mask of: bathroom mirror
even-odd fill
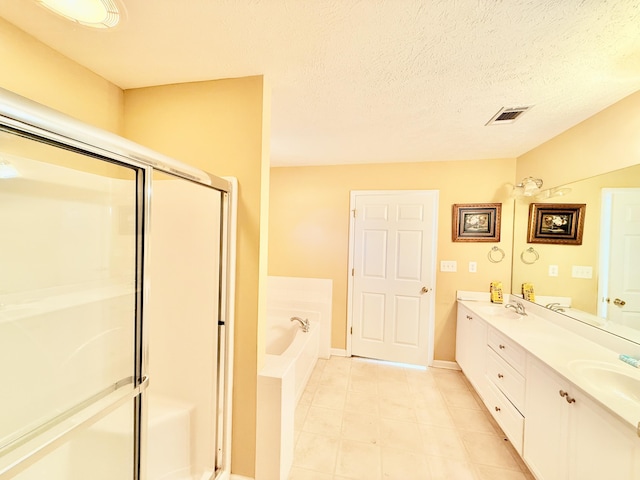
[[[640,244],[616,245],[614,240],[624,237],[625,233],[617,233],[620,224],[624,228],[632,223],[628,215],[619,221],[615,212],[620,209],[620,195],[635,196],[640,207],[640,164],[544,191],[534,197],[515,198],[513,257],[512,262],[512,293],[520,295],[522,282],[534,283],[536,302],[545,305],[554,301],[563,314],[640,344],[640,312],[636,312],[634,293],[624,293],[617,280],[635,283],[636,292],[640,287],[640,270]],[[530,203],[557,203],[586,204],[582,245],[527,243]],[[616,273],[617,264],[622,269],[620,273]],[[565,297],[550,299],[544,297]]]

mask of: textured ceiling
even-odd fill
[[[272,115],[271,156],[273,165],[302,165],[499,158],[518,156],[640,88],[640,0],[153,0],[118,0],[125,5],[126,19],[113,31],[96,31],[68,23],[29,0],[1,0],[0,16],[123,89],[172,83],[265,74],[272,87]],[[523,105],[535,106],[511,125],[484,126],[500,108]]]

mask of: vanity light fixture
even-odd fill
[[[571,188],[564,187],[562,188],[553,188],[545,190],[541,192],[535,196],[536,200],[543,200],[555,197],[566,196],[572,191]]]
[[[529,197],[539,194],[543,183],[542,179],[535,178],[531,177],[526,177],[518,184],[514,186],[513,191],[513,196],[518,197],[522,196]]]
[[[90,27],[103,29],[115,27],[119,22],[121,15],[115,0],[34,0],[39,4],[53,12],[79,24]]]

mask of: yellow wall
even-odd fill
[[[521,179],[530,176],[544,179],[544,188],[553,187],[640,163],[640,90],[521,156],[517,160],[516,178]]]
[[[487,291],[491,280],[503,280],[507,292],[510,286],[511,250],[513,202],[508,196],[507,183],[512,183],[515,175],[515,159],[500,160],[353,165],[318,167],[273,167],[271,173],[269,237],[269,274],[281,276],[328,278],[333,280],[333,308],[332,347],[338,349],[346,348],[349,217],[350,190],[439,190],[438,260],[458,260],[458,273],[437,273],[435,359],[453,361],[455,357],[455,292],[460,289]],[[453,243],[451,239],[452,203],[483,203],[503,202],[501,247],[506,253],[505,260],[497,265],[488,261],[487,254],[493,243]],[[468,261],[478,261],[478,273],[467,273]]]
[[[53,108],[90,124],[118,134],[122,133],[123,113],[123,93],[121,89],[41,43],[29,35],[0,18],[0,87],[4,88],[35,101]]]
[[[269,129],[268,120],[270,114],[262,76],[172,85],[130,90],[125,91],[125,135],[130,139],[187,163],[220,176],[236,176],[239,183],[237,263],[237,287],[235,337],[234,394],[232,464],[232,472],[253,477],[255,457],[256,381],[259,361],[258,332],[264,330],[262,318],[265,308],[259,301],[264,299],[262,279],[266,279],[266,234],[261,234],[261,214],[268,199],[268,153],[263,150],[268,144]]]

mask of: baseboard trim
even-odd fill
[[[348,357],[349,355],[347,353],[346,349],[340,349],[332,348],[331,351],[331,355],[333,356]]]
[[[456,370],[460,371],[461,369],[457,362],[447,361],[438,360],[434,360],[431,366],[435,368],[440,368],[445,369]]]
[[[235,474],[231,474],[229,478],[229,480],[255,480],[252,478],[243,476]]]

